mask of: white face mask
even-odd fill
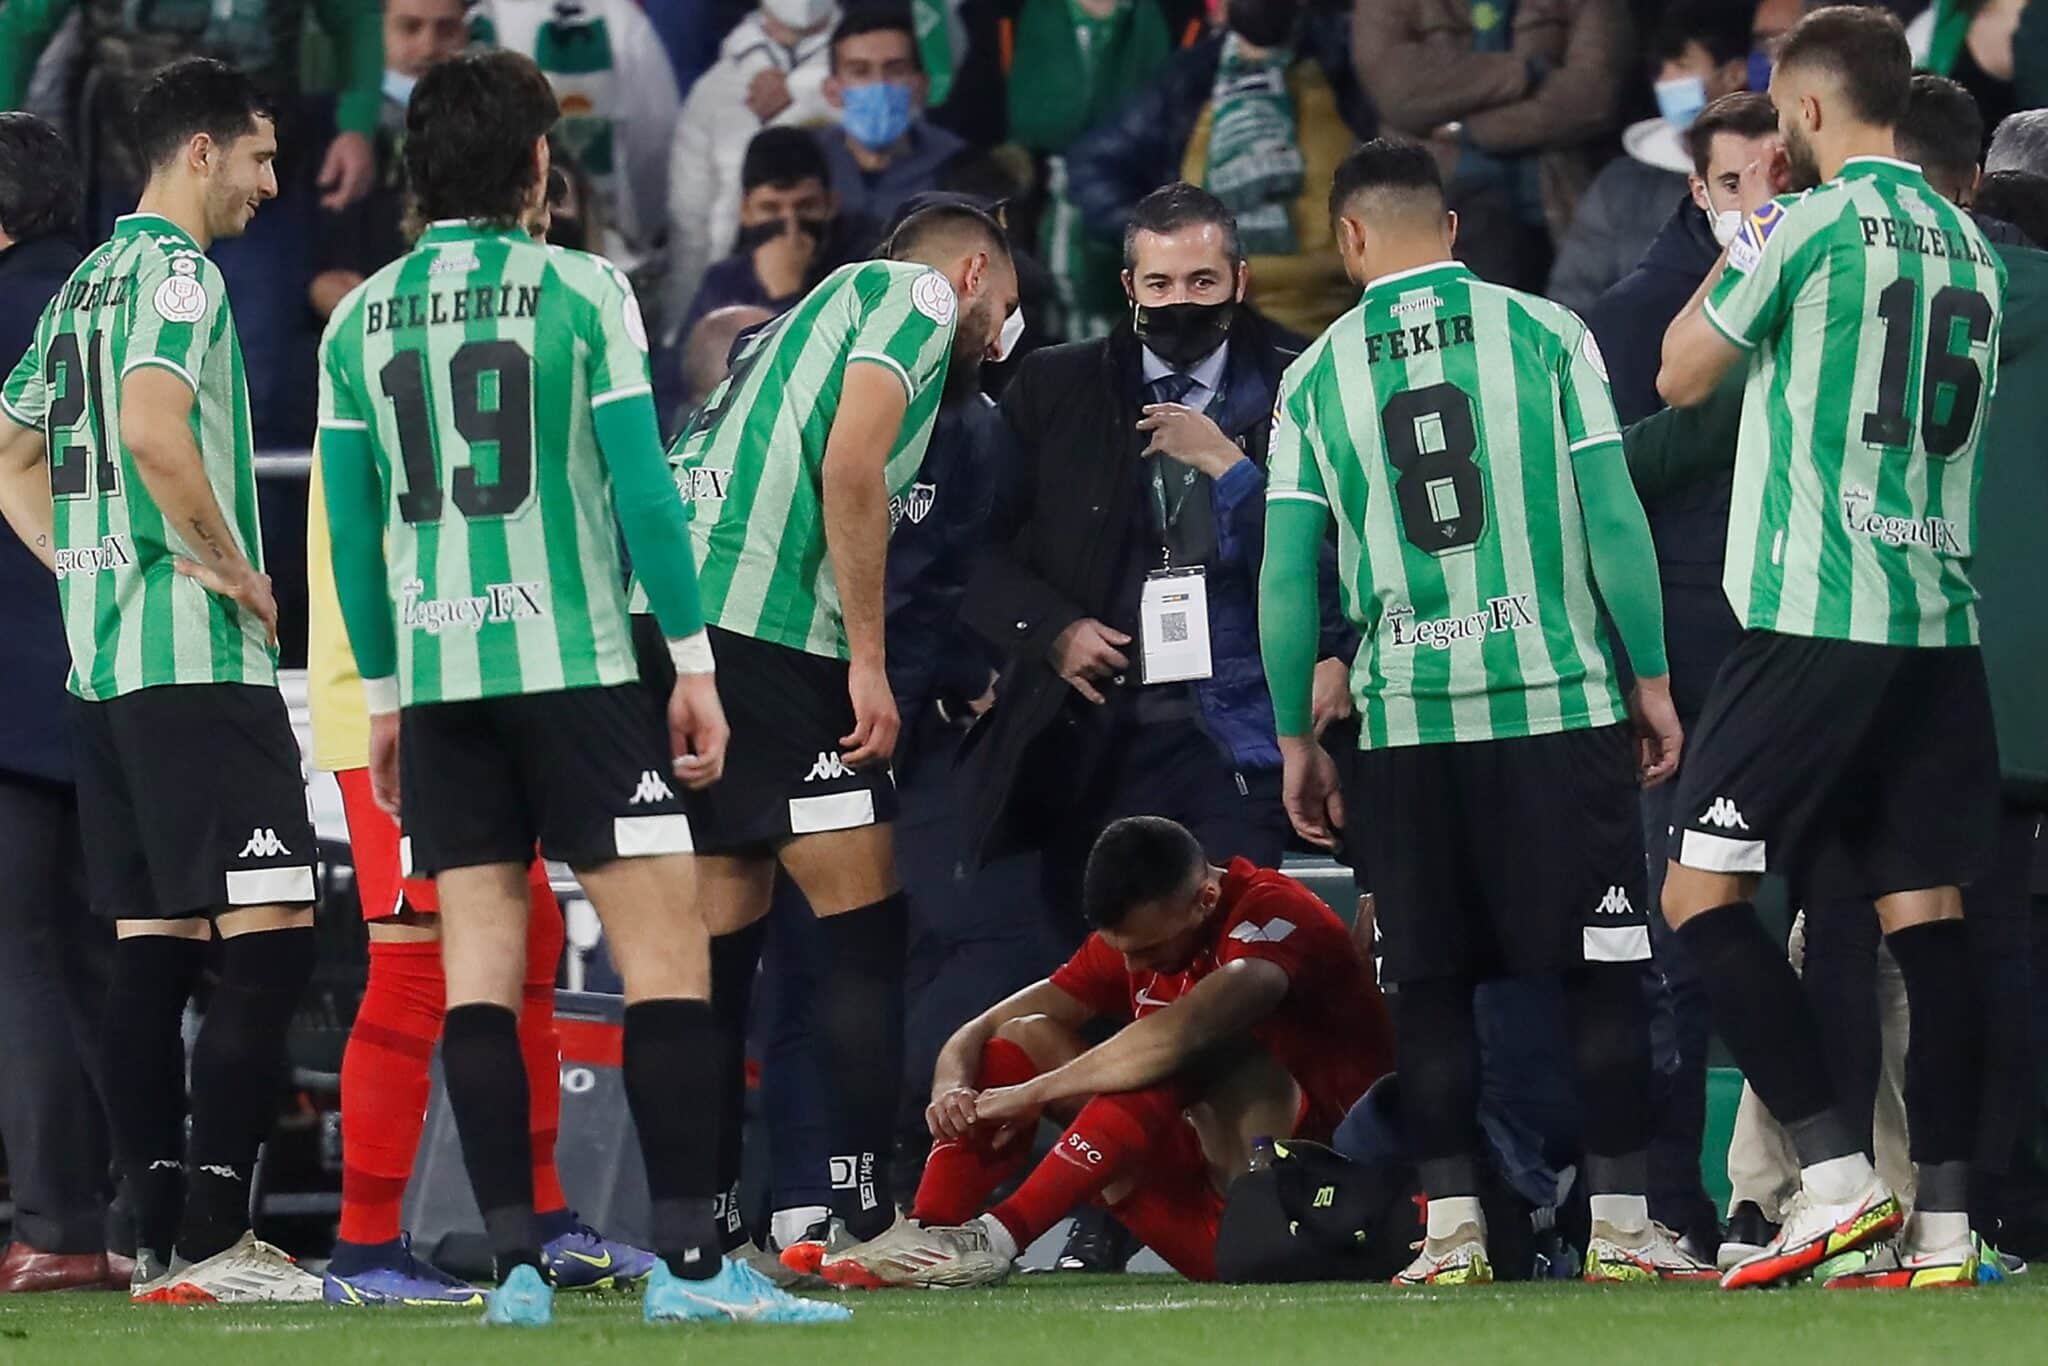
[[[1729,246],[1741,229],[1745,216],[1738,208],[1710,214],[1709,219],[1712,232],[1717,244],[1724,249]]]
[[[1009,359],[1025,331],[1025,322],[1021,307],[1008,315],[1003,324],[996,344],[994,360],[999,363]]]
[[[778,21],[792,29],[804,32],[820,27],[835,11],[835,0],[761,0],[761,8]]]

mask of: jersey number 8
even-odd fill
[[[469,519],[507,517],[525,507],[534,490],[532,387],[532,360],[517,342],[500,339],[465,342],[452,356],[448,368],[455,431],[468,445],[473,460],[453,470],[452,495],[457,509]],[[432,409],[427,386],[427,356],[417,349],[396,352],[378,374],[382,391],[394,404],[406,489],[396,496],[401,517],[412,524],[437,522],[444,513],[444,492],[440,484]],[[473,457],[477,446],[496,446],[497,478],[487,481],[479,475]],[[494,406],[483,404],[486,376],[495,390]]]
[[[1381,410],[1382,429],[1388,458],[1398,473],[1395,485],[1396,501],[1406,539],[1419,550],[1434,556],[1472,546],[1481,538],[1486,526],[1486,497],[1482,473],[1474,460],[1480,446],[1470,396],[1453,384],[1444,382],[1395,394]]]

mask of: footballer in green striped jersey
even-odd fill
[[[886,454],[882,473],[889,497],[899,498],[915,478],[935,421],[957,329],[975,351],[986,346],[984,318],[960,319],[953,287],[940,272],[920,262],[883,259],[851,263],[831,273],[790,310],[743,342],[728,377],[695,414],[671,451],[689,504],[708,620],[725,630],[810,653],[843,659],[849,654],[833,566],[824,552],[823,473],[827,440],[837,414],[843,376],[850,363],[872,364],[896,380],[906,396],[904,415]]]
[[[69,690],[87,700],[104,700],[153,686],[214,682],[275,683],[274,605],[251,611],[175,569],[180,558],[196,563],[209,545],[219,548],[217,563],[254,581],[262,572],[262,553],[247,383],[225,284],[198,239],[162,214],[137,212],[118,219],[111,238],[87,257],[45,310],[30,347],[0,389],[0,409],[16,423],[43,432],[47,443],[55,568],[73,664]],[[202,509],[203,529],[165,508],[136,466],[150,455],[133,440],[166,420],[190,433],[214,508]]]
[[[1364,727],[1349,794],[1365,807],[1345,830],[1347,846],[1373,874],[1385,979],[1401,987],[1400,1067],[1418,1131],[1437,1135],[1425,1173],[1428,1234],[1397,1286],[1488,1280],[1485,1218],[1476,1197],[1480,1138],[1468,1105],[1475,982],[1494,975],[1552,975],[1562,982],[1575,1057],[1604,1059],[1581,1070],[1593,1219],[1583,1274],[1591,1281],[1698,1279],[1715,1274],[1648,1218],[1649,1050],[1639,971],[1650,957],[1638,782],[1659,783],[1676,770],[1681,736],[1668,688],[1655,550],[1629,475],[1598,347],[1569,310],[1478,279],[1451,258],[1455,229],[1433,154],[1419,143],[1380,138],[1354,151],[1337,169],[1329,202],[1341,254],[1364,295],[1283,377],[1271,447],[1260,631],[1285,769],[1283,799],[1300,834],[1328,845],[1345,824],[1332,761],[1317,741],[1309,707],[1319,628],[1317,556],[1334,522],[1343,608],[1363,637],[1352,676]],[[1611,625],[1638,677],[1626,712],[1604,636]]]
[[[858,1188],[845,1222],[856,1240],[877,1236],[896,1220],[887,1162],[899,1097],[904,925],[908,914],[892,851],[897,795],[888,765],[900,726],[885,659],[883,581],[893,495],[904,494],[920,465],[953,358],[994,353],[1017,306],[1017,273],[1002,225],[985,210],[952,196],[910,207],[875,259],[830,274],[788,313],[751,339],[671,452],[689,509],[704,603],[732,729],[731,758],[719,787],[687,798],[699,862],[707,868],[701,913],[728,934],[712,963],[716,998],[743,993],[757,966],[738,930],[766,916],[779,867],[806,894],[835,967],[819,985],[835,1113],[845,1117],[834,1150],[849,1155]],[[729,1109],[721,1151],[737,1153],[740,1114]]]
[[[1975,643],[1975,595],[1966,571],[1973,544],[1978,439],[1996,379],[1997,341],[2006,270],[1969,215],[1934,191],[1916,166],[1881,154],[1850,157],[1827,184],[1765,204],[1749,218],[1727,251],[1727,266],[1700,309],[1700,317],[1750,360],[1723,585],[1738,616],[1752,629],[1886,645],[1937,646]]]
[[[116,921],[113,977],[156,987],[116,993],[106,1082],[111,1092],[162,1096],[161,1102],[114,1112],[112,1141],[136,1207],[138,1300],[318,1301],[322,1285],[248,1230],[250,1187],[260,1135],[246,1123],[253,1079],[283,1076],[286,1029],[313,965],[314,843],[298,749],[275,677],[277,608],[262,561],[246,381],[224,285],[205,252],[242,232],[277,188],[271,107],[247,73],[200,57],[162,67],[139,89],[130,116],[147,179],[137,206],[59,291],[0,397],[0,510],[55,574],[73,660],[70,729],[85,880],[95,913]],[[222,941],[219,988],[197,1039],[189,1099],[190,1153],[178,1120],[187,1107],[179,1025],[208,940]]]
[[[570,864],[596,907],[626,982],[624,1081],[650,1189],[655,1255],[645,1270],[643,1316],[652,1323],[711,1317],[787,1322],[844,1319],[847,1311],[792,1300],[724,1260],[712,1212],[723,1046],[707,998],[709,934],[697,906],[690,821],[677,790],[718,781],[727,735],[698,604],[685,512],[662,456],[639,313],[624,277],[597,259],[544,246],[556,95],[529,57],[496,50],[453,58],[423,75],[407,108],[405,163],[416,216],[432,224],[413,251],[346,298],[332,319],[324,348],[320,459],[337,596],[371,713],[370,781],[379,804],[403,821],[415,872],[435,875],[449,996],[443,1056],[468,1171],[502,1281],[486,1303],[485,1323],[546,1325],[556,1287],[543,1269],[516,1012],[526,965],[526,870],[535,850]],[[638,568],[676,675],[658,694],[639,677],[629,653],[619,535]]]
[[[1810,11],[1788,35],[1770,81],[1783,146],[1742,173],[1746,226],[1664,335],[1658,391],[1677,407],[1704,403],[1740,363],[1747,366],[1723,586],[1748,630],[1721,663],[1672,799],[1662,911],[1697,963],[1710,999],[1743,1007],[1721,1017],[1723,1037],[1765,1106],[1797,1133],[1802,1179],[1779,1235],[1723,1277],[1729,1290],[1801,1279],[1821,1259],[1868,1243],[1872,1252],[1831,1276],[1830,1287],[1971,1284],[1978,1277],[1968,1201],[1981,1052],[1963,1028],[1974,1006],[1961,889],[1990,869],[2000,821],[1997,747],[1969,580],[1978,443],[1993,389],[2006,272],[1973,223],[1896,154],[1917,114],[1911,53],[1899,21],[1885,10],[1841,5]],[[1817,1020],[1750,904],[1763,872],[1784,874],[1810,903],[1873,906],[1906,986],[1918,1066],[1905,1087],[1914,1125],[1915,1194],[1910,1219],[1848,1129],[1836,1127]],[[1801,196],[1771,198],[1779,177]]]

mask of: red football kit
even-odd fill
[[[1380,993],[1346,926],[1319,898],[1289,877],[1239,858],[1226,868],[1211,940],[1184,971],[1173,975],[1129,970],[1122,956],[1093,933],[1050,982],[1103,1017],[1133,1020],[1167,1007],[1225,964],[1245,958],[1271,962],[1287,974],[1290,989],[1278,1008],[1252,1030],[1252,1036],[1300,1085],[1305,1100],[1295,1136],[1325,1141],[1371,1082],[1393,1069],[1392,1032]]]

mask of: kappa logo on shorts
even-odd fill
[[[1617,886],[1609,886],[1595,910],[1597,914],[1628,915],[1633,914],[1634,909],[1624,888]]]
[[[280,840],[273,828],[258,827],[253,829],[251,835],[239,853],[239,858],[272,858],[290,855],[292,851]]]
[[[820,752],[804,780],[806,783],[841,779],[855,776],[855,771],[846,765],[841,755],[835,751]]]
[[[1725,797],[1717,797],[1701,818],[1701,824],[1715,826],[1725,830],[1737,828],[1746,832],[1751,828],[1731,800]]]
[[[672,800],[675,793],[656,771],[648,770],[642,772],[637,786],[629,801],[629,806]]]

